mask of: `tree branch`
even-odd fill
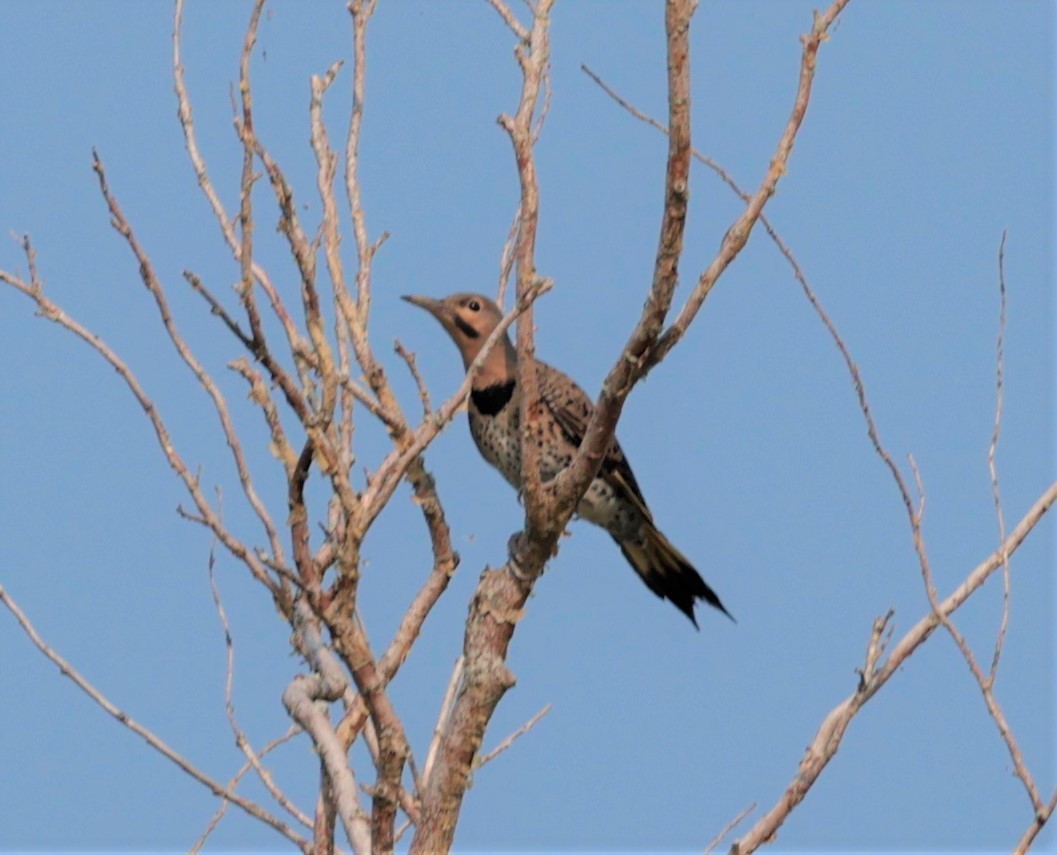
[[[212,210],[226,242],[238,262],[241,258],[241,242],[237,236],[233,222],[227,213],[208,174],[204,160],[198,147],[190,99],[185,81],[181,55],[181,35],[184,0],[176,0],[174,15],[173,44],[173,69],[174,87],[178,104],[178,115],[190,161],[198,183]],[[306,378],[305,360],[310,348],[299,332],[264,268],[255,262],[251,265],[253,274],[265,293],[284,331],[304,382]]]
[[[226,787],[200,770],[172,748],[150,730],[137,722],[110,701],[72,666],[42,639],[28,618],[4,588],[0,585],[0,603],[12,613],[22,629],[41,653],[58,667],[63,676],[67,677],[93,701],[123,726],[144,739],[150,746],[216,795],[238,806],[248,814],[269,826],[307,853],[310,845],[308,841],[283,822],[258,805]]]
[[[942,618],[948,618],[1012,555],[1057,499],[1057,482],[1054,482],[1037,500],[998,549],[977,566],[954,591],[914,625],[897,643],[883,663],[870,667],[871,654],[867,658],[868,665],[855,692],[831,710],[824,720],[800,763],[797,773],[774,807],[755,824],[746,835],[731,847],[731,855],[747,855],[772,839],[784,821],[805,796],[838,749],[848,726],[861,707],[884,685],[941,624]],[[870,649],[877,649],[872,640]],[[875,629],[874,640],[880,636]]]
[[[87,343],[111,365],[127,385],[151,424],[166,461],[183,483],[200,514],[202,522],[212,531],[234,557],[246,564],[253,576],[268,588],[274,598],[279,590],[278,585],[269,577],[267,566],[241,541],[226,528],[202,492],[197,476],[193,475],[175,448],[168,430],[155,405],[129,367],[103,339],[72,318],[44,294],[42,281],[36,271],[35,256],[28,236],[24,236],[22,244],[30,263],[31,277],[29,282],[0,269],[0,281],[13,287],[34,301],[41,316],[63,327]]]
[[[317,705],[316,701],[333,701],[341,698],[347,683],[340,666],[324,645],[315,624],[315,619],[304,600],[300,600],[295,609],[294,619],[295,635],[299,649],[313,669],[313,674],[296,676],[284,691],[283,702],[292,718],[310,735],[324,765],[329,778],[336,808],[350,843],[357,855],[369,855],[372,851],[372,831],[358,799],[358,788],[343,747],[326,712]]]

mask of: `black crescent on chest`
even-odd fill
[[[472,391],[470,396],[473,404],[480,414],[486,416],[495,416],[503,409],[510,400],[514,391],[516,381],[512,380],[503,383],[497,383],[481,389],[476,389]]]

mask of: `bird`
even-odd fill
[[[654,595],[668,600],[699,628],[694,610],[697,600],[702,600],[734,620],[717,595],[688,560],[657,527],[627,458],[614,436],[596,476],[577,507],[578,516],[606,530],[616,543],[631,566]],[[522,483],[517,352],[505,332],[473,379],[467,406],[471,436],[484,459],[501,473],[520,494]],[[592,400],[569,376],[543,361],[535,360],[538,392],[542,405],[540,418],[534,422],[535,442],[539,450],[540,479],[545,484],[569,466],[583,438],[594,408]],[[402,299],[427,311],[439,322],[457,346],[467,370],[503,317],[495,302],[480,294],[463,292],[438,299],[420,295],[404,295]]]

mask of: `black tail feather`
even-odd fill
[[[628,539],[620,540],[614,537],[626,559],[650,590],[663,599],[667,599],[689,618],[695,627],[699,629],[694,612],[694,605],[697,600],[703,600],[735,622],[734,618],[722,603],[718,596],[683,555],[678,551],[657,528],[647,522],[643,527],[644,536],[637,542]]]

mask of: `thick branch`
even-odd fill
[[[570,467],[559,477],[559,490],[568,502],[578,501],[597,472],[612,440],[625,400],[636,382],[645,374],[647,354],[654,348],[671,304],[678,279],[678,263],[682,251],[689,194],[689,177],[691,156],[689,27],[696,3],[686,0],[667,0],[666,16],[669,122],[667,163],[662,220],[651,288],[638,323],[606,378],[577,455]]]
[[[599,467],[629,388],[623,389],[606,425],[599,448],[580,451],[576,473],[566,472],[557,485],[558,500],[553,506],[540,495],[538,456],[533,456],[533,444],[523,437],[522,472],[527,522],[526,533],[512,538],[510,561],[498,571],[485,570],[473,599],[464,642],[465,675],[424,792],[422,822],[412,843],[412,852],[446,851],[453,839],[455,824],[486,727],[500,699],[515,681],[505,663],[509,644],[529,593],[575,507]],[[669,0],[667,10],[672,116],[685,125],[685,136],[675,138],[666,187],[666,203],[655,281],[661,283],[651,303],[665,310],[670,303],[681,240],[689,166],[689,100],[688,29],[692,3]],[[518,117],[501,120],[511,134],[523,187],[517,249],[519,298],[534,284],[533,247],[538,200],[531,154],[531,117],[546,55],[545,26],[550,3],[538,2],[527,54],[520,46],[516,52],[525,77]],[[531,363],[533,343],[531,315],[524,315],[518,325],[519,381],[522,389],[521,425],[525,430],[537,404],[534,372],[522,370]],[[663,313],[653,325],[653,337],[659,332]],[[650,324],[642,324],[650,335]]]

